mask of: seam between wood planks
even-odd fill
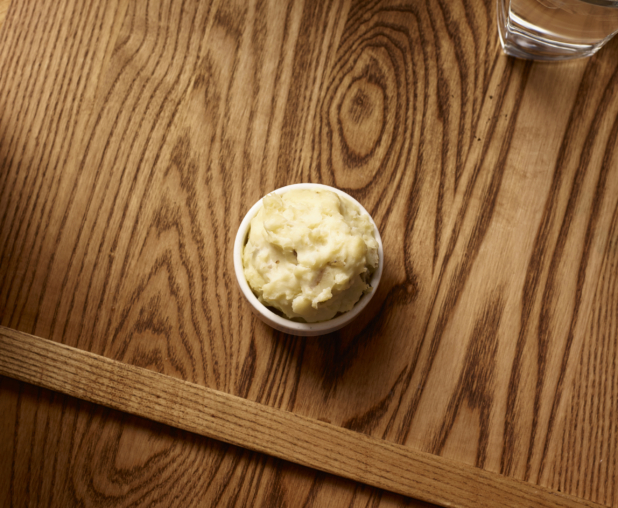
[[[506,507],[597,507],[601,505],[443,458],[292,413],[274,408],[178,379],[4,327],[0,327],[0,374],[39,386],[195,433],[387,490],[444,506],[477,507],[501,506]]]

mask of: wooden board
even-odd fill
[[[0,373],[17,379],[203,435],[402,494],[448,506],[492,507],[499,498],[501,506],[573,507],[600,506],[533,485],[453,462],[431,454],[416,452],[405,446],[370,437],[345,429],[176,379],[9,329],[0,327]]]
[[[616,249],[618,207],[618,43],[613,41],[592,59],[554,65],[516,61],[499,53],[493,2],[165,2],[66,2],[14,2],[0,31],[0,324],[305,417],[610,506],[618,504],[616,365]],[[100,505],[105,499],[146,504],[200,473],[206,479],[196,491],[219,490],[228,500],[273,497],[290,506],[398,505],[407,501],[276,465],[259,455],[244,456],[213,445],[196,447],[191,439],[155,441],[147,427],[55,395],[2,380],[0,401],[4,450],[0,457],[0,499],[23,505],[29,482],[49,494]],[[235,230],[249,207],[270,189],[302,181],[320,182],[346,189],[374,215],[384,241],[386,266],[382,284],[367,314],[344,331],[319,339],[298,339],[274,332],[253,318],[235,285],[230,253]],[[46,456],[57,449],[61,469]]]

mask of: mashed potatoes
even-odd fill
[[[305,321],[310,323],[324,321],[351,309],[364,293],[372,290],[368,283],[378,264],[378,245],[373,233],[373,225],[368,216],[352,202],[330,191],[318,189],[301,189],[288,191],[282,195],[270,194],[263,198],[263,206],[252,220],[243,255],[244,274],[250,287],[262,303],[279,310],[288,318]]]

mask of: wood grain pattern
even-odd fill
[[[26,505],[41,506],[94,506],[110,504],[117,506],[291,506],[297,502],[302,506],[349,506],[356,508],[371,506],[405,506],[428,508],[432,505],[370,487],[209,439],[31,386],[0,376],[1,403],[8,408],[18,402],[20,410],[29,405],[36,406],[35,418],[24,418],[15,422],[17,435],[25,434],[30,439],[2,442],[2,449],[13,461],[12,475],[0,477],[0,499],[4,506]]]
[[[0,324],[266,405],[511,477],[616,507],[618,475],[611,438],[615,428],[613,364],[595,364],[600,347],[610,355],[617,324],[613,319],[612,292],[604,283],[616,274],[612,258],[617,200],[618,39],[590,59],[553,65],[505,59],[498,48],[494,1],[243,1],[54,2],[27,0],[13,3],[0,32]],[[145,505],[201,472],[231,505],[271,495],[290,506],[388,506],[412,502],[295,468],[261,456],[185,439],[163,446],[165,461],[150,460],[148,423],[134,428],[120,416],[8,381],[0,425],[20,452],[0,454],[0,489],[21,505],[28,494],[21,479],[56,478],[40,487],[54,499],[68,489],[97,506],[111,500]],[[304,180],[339,186],[361,201],[377,221],[385,246],[386,268],[379,291],[365,315],[343,331],[321,339],[298,339],[274,332],[253,318],[236,287],[230,255],[235,230],[247,209],[270,189]],[[606,466],[591,462],[582,451],[592,443]],[[45,448],[57,449],[65,468],[58,473]],[[123,468],[97,468],[108,460],[112,449]],[[75,442],[64,429],[84,438]]]
[[[415,452],[404,446],[391,444],[384,440],[364,436],[342,428],[272,408],[156,373],[5,328],[0,328],[0,373],[27,382],[203,435],[392,491],[447,506],[455,505],[465,507],[494,506],[499,498],[501,506],[578,507],[598,505],[495,474],[489,474],[478,468],[464,466],[433,455]]]
[[[12,0],[0,0],[0,31],[2,28],[2,26],[7,15]]]
[[[562,449],[566,451],[558,455],[553,466],[552,486],[557,489],[574,492],[580,497],[610,506],[615,505],[617,494],[618,460],[616,446],[618,442],[618,371],[616,361],[618,353],[618,337],[616,331],[616,318],[618,314],[616,289],[618,272],[618,210],[614,210],[611,234],[603,260],[602,272],[595,296],[588,333],[580,355],[575,378],[570,390],[568,407],[569,413],[563,424],[560,437]]]

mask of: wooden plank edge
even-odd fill
[[[0,374],[42,387],[238,446],[260,452],[315,469],[442,506],[476,507],[597,507],[601,505],[532,484],[486,471],[289,412],[280,410],[145,369],[120,362],[4,327],[0,327]]]

